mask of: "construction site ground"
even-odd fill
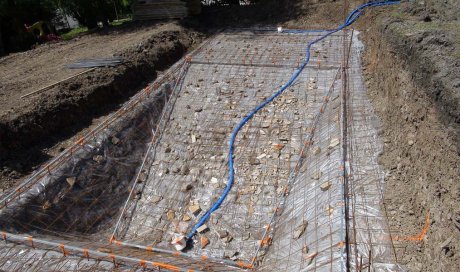
[[[364,44],[362,72],[368,95],[381,125],[376,133],[383,138],[383,148],[378,161],[384,172],[384,200],[381,205],[387,219],[397,261],[412,271],[460,271],[460,128],[459,29],[458,10],[453,1],[426,1],[422,3],[416,2],[370,11],[353,27],[360,30],[360,38]],[[327,29],[337,26],[343,19],[343,6],[335,1],[292,1],[283,4],[275,3],[258,8],[249,7],[204,9],[202,17],[178,22],[139,23],[85,35],[69,41],[39,46],[35,49],[0,58],[0,188],[8,192],[44,163],[71,145],[159,75],[218,29],[282,25],[286,28],[299,29]],[[128,62],[115,68],[100,68],[59,84],[45,92],[22,99],[22,96],[82,71],[63,67],[79,58],[122,56]],[[232,127],[226,126],[220,131],[207,131],[208,127],[218,126],[207,119],[195,141],[215,150],[220,143],[219,156],[207,159],[214,161],[211,172],[220,168],[225,169],[222,159]],[[191,108],[182,100],[176,107],[176,115],[199,115],[208,109],[216,115],[220,109],[205,105],[201,109]],[[165,175],[170,178],[181,172],[193,171],[174,164]],[[159,150],[165,154],[176,139],[170,137]],[[255,153],[264,153],[251,144],[251,139],[246,139],[248,147]],[[210,178],[219,175],[218,180],[224,180],[227,172],[210,173]],[[184,128],[190,133],[183,142],[192,141],[192,133],[186,124]],[[262,163],[248,157],[248,165]],[[4,260],[16,252],[2,253]],[[197,77],[191,84],[205,84]],[[218,99],[218,93],[210,95],[209,100]],[[103,262],[103,266],[110,270],[111,262]],[[217,239],[218,233],[212,233],[211,242]],[[246,261],[250,254],[240,250]],[[170,126],[182,126],[176,119]],[[146,225],[160,219],[151,217]],[[164,166],[156,165],[161,173],[165,171]],[[223,185],[217,183],[207,185],[218,188]],[[351,1],[353,7],[363,1]],[[136,242],[136,235],[129,236],[130,240]],[[210,135],[210,142],[206,141],[205,133]],[[252,206],[245,209],[261,208],[264,206]],[[245,239],[244,232],[236,240]],[[299,42],[299,51],[306,46]],[[254,133],[259,137],[261,128]]]

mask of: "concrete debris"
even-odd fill
[[[297,226],[295,230],[294,231],[293,235],[293,239],[297,239],[301,237],[304,233],[308,225],[308,223],[309,222],[303,221],[301,225]]]

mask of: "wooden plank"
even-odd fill
[[[92,68],[90,69],[89,69],[74,75],[59,81],[46,86],[37,90],[21,96],[22,99],[30,96],[36,94],[40,93],[49,89],[63,82],[73,78],[91,71],[96,69],[97,68]]]

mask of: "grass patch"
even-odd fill
[[[78,35],[80,34],[88,31],[88,28],[86,27],[79,27],[74,29],[73,29],[68,32],[61,35],[61,38],[64,40],[68,40],[72,39]]]
[[[119,26],[125,23],[133,21],[132,20],[132,18],[123,18],[125,19],[115,20],[110,23],[112,27],[113,26]]]

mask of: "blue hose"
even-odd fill
[[[307,44],[305,60],[298,69],[294,72],[289,81],[282,86],[278,91],[246,115],[243,119],[233,130],[229,142],[228,164],[229,168],[229,176],[227,186],[220,197],[208,211],[204,214],[186,237],[187,241],[190,242],[190,240],[195,234],[198,228],[206,222],[214,211],[218,209],[229,193],[234,183],[234,163],[233,159],[234,145],[235,140],[238,133],[241,129],[257,112],[275,99],[285,91],[290,86],[291,86],[298,77],[309,62],[310,60],[310,49],[314,44],[343,29],[355,22],[362,13],[365,8],[370,7],[375,7],[395,4],[399,4],[401,1],[384,1],[380,2],[369,2],[360,6],[349,14],[344,23],[337,28],[332,30],[323,30],[327,33],[312,41]]]

